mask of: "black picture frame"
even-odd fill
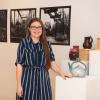
[[[7,9],[3,9],[5,10],[0,10],[0,42],[7,42]]]
[[[47,38],[47,40],[51,42],[51,44],[58,45],[70,45],[70,28],[71,12],[71,6],[57,6],[55,7],[44,7],[40,8],[40,12],[39,14],[41,15],[39,15],[41,19],[42,20],[44,25]]]
[[[31,18],[35,18],[36,16],[36,8],[27,8],[23,9],[11,9],[10,12],[10,42],[15,43],[19,43],[22,39],[22,38],[26,37],[26,33],[25,35],[26,31],[26,27],[28,26],[26,26],[28,22]]]

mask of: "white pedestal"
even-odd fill
[[[100,100],[100,78],[98,77],[87,76],[84,78],[68,78],[65,80],[63,79],[59,76],[57,76],[56,79],[56,83],[55,96],[55,100]]]
[[[100,50],[92,50],[90,51],[89,62],[89,75],[98,76],[100,76]]]

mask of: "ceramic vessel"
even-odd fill
[[[85,77],[87,73],[87,66],[84,64],[86,63],[84,63],[79,60],[72,62],[71,64],[68,62],[70,72],[71,72],[74,77]]]
[[[94,39],[90,36],[86,37],[84,37],[84,41],[83,46],[84,49],[91,49],[93,40]]]
[[[78,53],[76,49],[75,48],[71,48],[69,52],[69,59],[72,60],[76,60],[78,57]]]

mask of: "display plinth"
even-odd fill
[[[63,79],[59,76],[57,76],[56,79],[55,95],[55,100],[100,100],[100,77],[88,76],[87,76],[83,78],[68,78],[65,80]]]
[[[91,50],[90,52],[90,56],[89,59],[90,57],[89,62],[89,75],[96,76],[100,76],[100,50]]]

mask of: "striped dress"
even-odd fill
[[[21,42],[18,47],[17,53],[17,57],[16,64],[21,64],[23,68],[21,69],[23,70],[22,73],[22,77],[21,81],[23,90],[23,95],[22,97],[18,97],[16,94],[16,100],[52,100],[52,95],[50,81],[48,70],[46,68],[46,61],[44,53],[43,46],[41,42],[35,43],[32,42],[32,40],[31,36],[24,38]],[[50,43],[48,43],[50,52],[50,57],[52,61],[55,60]]]

